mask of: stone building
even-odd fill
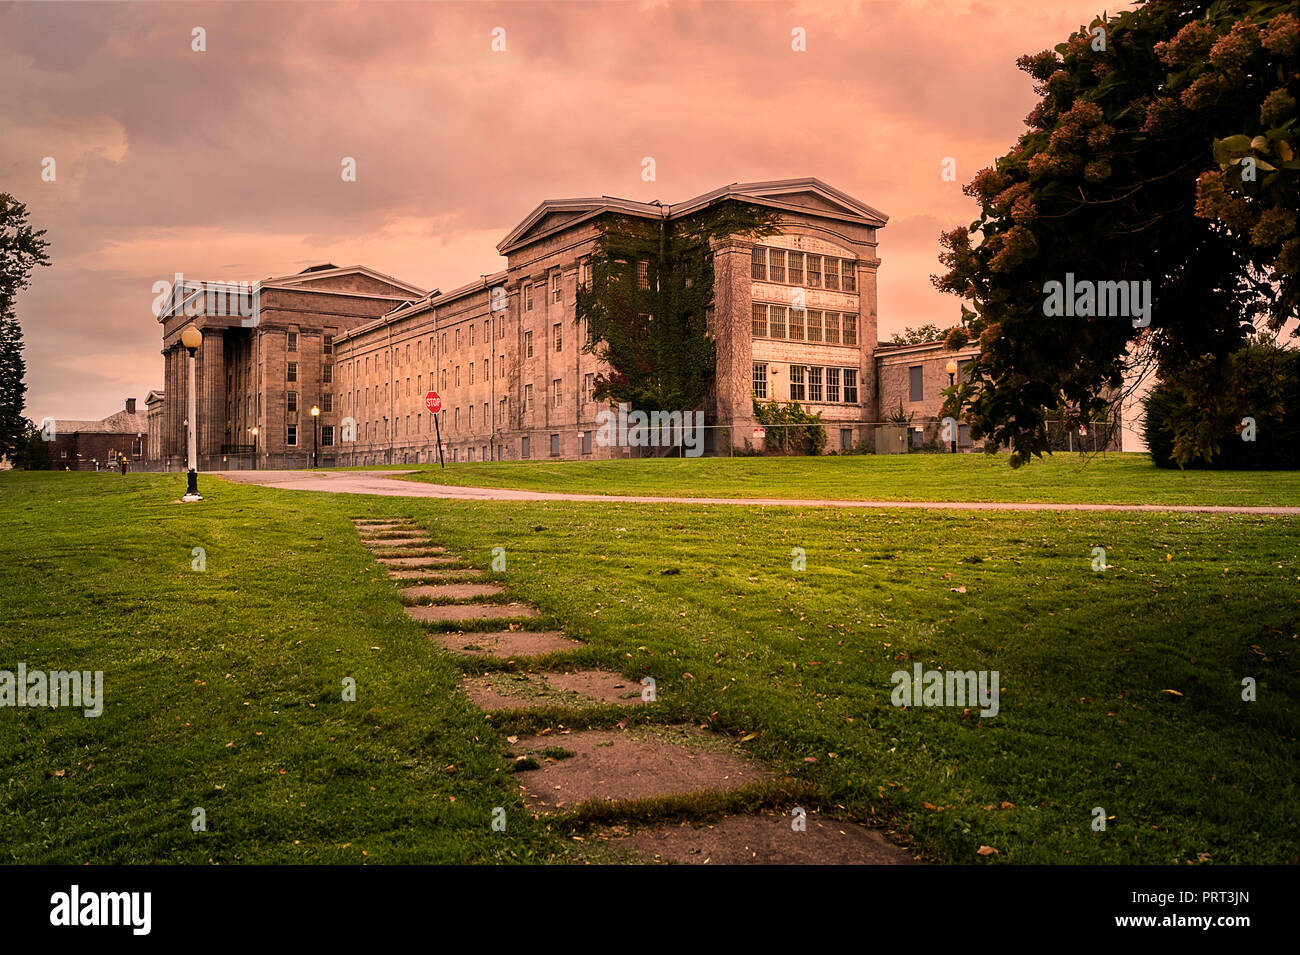
[[[781,233],[756,242],[737,238],[714,243],[715,301],[708,323],[717,348],[716,381],[706,407],[706,447],[713,451],[753,442],[752,394],[766,400],[797,400],[856,438],[864,422],[875,415],[876,231],[888,221],[885,215],[814,178],[730,185],[678,204],[642,203],[608,197],[543,201],[497,247],[508,267],[446,294],[435,292],[338,336],[335,345],[337,404],[350,429],[331,433],[321,461],[363,464],[436,460],[435,425],[423,404],[427,390],[437,390],[444,406],[437,423],[449,460],[606,457],[630,454],[629,447],[602,447],[594,437],[601,408],[591,396],[600,361],[581,350],[586,333],[575,324],[576,291],[588,277],[589,260],[602,224],[610,215],[672,220],[731,199],[776,209],[782,217]]]
[[[50,467],[56,470],[94,470],[114,467],[121,456],[129,458],[132,467],[138,467],[148,456],[148,423],[146,415],[136,411],[136,398],[127,398],[124,409],[98,420],[45,419],[39,424],[51,434],[48,450]]]
[[[201,470],[252,467],[255,444],[258,467],[305,467],[311,465],[314,421],[309,409],[319,407],[321,429],[336,427],[333,342],[340,335],[392,311],[399,304],[425,296],[425,291],[363,266],[320,265],[298,274],[241,283],[178,280],[157,313],[162,326],[165,381],[158,454],[163,466],[173,470],[186,467],[187,352],[180,344],[180,332],[192,322],[204,336],[195,358],[199,465]]]

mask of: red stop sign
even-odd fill
[[[430,390],[426,395],[424,401],[426,407],[431,413],[436,414],[440,411],[442,406],[441,399],[437,392]]]

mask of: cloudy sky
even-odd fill
[[[912,325],[956,323],[959,302],[932,290],[940,230],[973,220],[977,210],[959,186],[1012,145],[1035,98],[1015,58],[1053,46],[1099,11],[1092,0],[1003,0],[997,3],[815,0],[811,2],[427,3],[0,3],[0,187],[28,205],[33,225],[47,230],[53,265],[39,271],[17,306],[26,337],[29,417],[98,418],[162,385],[159,327],[150,312],[154,284],[178,271],[195,278],[255,280],[321,263],[364,264],[423,287],[448,290],[503,266],[493,247],[542,199],[602,195],[675,203],[729,182],[815,176],[889,214],[891,223],[880,234],[880,337]],[[357,182],[341,180],[342,157],[356,159]],[[955,158],[958,182],[942,181],[943,158]],[[655,158],[656,181],[642,180],[642,158]],[[806,31],[806,53],[792,50],[793,29]],[[492,52],[492,31],[505,29],[505,52]],[[205,30],[206,53],[192,50],[194,28]],[[53,183],[41,178],[46,157],[55,159]]]

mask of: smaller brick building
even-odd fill
[[[49,450],[50,468],[57,470],[92,470],[110,468],[122,456],[127,456],[132,468],[140,467],[146,459],[149,440],[149,422],[146,414],[136,410],[136,398],[127,398],[123,409],[99,420],[54,419]],[[47,419],[42,424],[47,428],[51,422]]]

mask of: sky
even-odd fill
[[[605,195],[676,203],[728,183],[814,176],[888,214],[890,223],[879,232],[879,337],[927,323],[956,325],[960,302],[933,289],[941,231],[973,221],[978,208],[959,188],[1013,144],[1036,97],[1015,59],[1053,46],[1101,11],[1091,0],[980,2],[573,2],[552,3],[0,3],[0,188],[27,204],[33,226],[47,230],[51,260],[17,301],[28,363],[28,418],[99,418],[163,385],[160,328],[151,311],[155,284],[180,272],[190,278],[253,281],[323,263],[365,265],[424,288],[450,290],[505,266],[494,246],[543,199]],[[341,177],[344,157],[355,160],[356,182]],[[956,182],[941,176],[946,158],[955,160]],[[644,159],[654,159],[654,181],[643,180]],[[807,49],[795,51],[794,30],[802,29]]]

